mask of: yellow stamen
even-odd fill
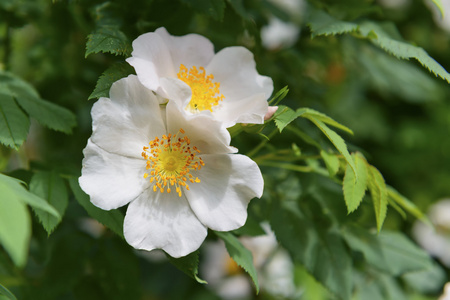
[[[162,135],[161,141],[157,136],[153,141],[149,142],[150,147],[144,146],[142,156],[146,161],[146,169],[151,171],[143,174],[144,178],[150,177],[149,181],[154,184],[152,188],[154,192],[162,192],[167,191],[167,193],[172,192],[170,186],[175,186],[175,190],[180,198],[182,194],[181,188],[182,186],[189,190],[189,185],[185,184],[188,179],[191,183],[201,183],[197,176],[193,180],[193,176],[190,172],[196,170],[200,170],[204,163],[200,156],[196,155],[201,152],[194,146],[190,147],[190,141],[186,136],[178,138],[178,134],[184,134],[185,130],[181,129],[175,134]]]
[[[186,108],[192,112],[197,112],[205,110],[213,111],[213,110],[224,98],[219,89],[221,83],[217,82],[213,82],[214,77],[212,74],[206,75],[205,69],[202,67],[197,68],[195,65],[189,70],[181,63],[179,72],[176,76],[191,87],[192,95],[190,102]]]

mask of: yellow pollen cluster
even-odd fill
[[[184,130],[180,129],[176,134],[163,135],[160,140],[157,136],[153,141],[149,142],[149,146],[144,146],[143,151],[141,155],[146,159],[146,169],[150,171],[144,174],[144,178],[150,177],[150,183],[154,182],[153,189],[154,192],[160,191],[162,194],[165,190],[169,193],[174,189],[180,198],[182,194],[181,187],[185,187],[189,191],[189,183],[199,183],[200,179],[189,173],[193,170],[200,170],[204,163],[198,155],[201,152],[194,146],[190,146],[190,139],[186,136],[182,137],[178,137],[178,133],[185,134]]]
[[[224,98],[219,89],[221,83],[217,82],[213,82],[214,76],[211,74],[206,76],[205,69],[202,67],[197,68],[195,65],[189,70],[181,63],[179,72],[177,75],[178,78],[190,86],[192,91],[192,95],[191,100],[186,108],[193,112],[208,110],[212,112],[214,107],[218,105]]]

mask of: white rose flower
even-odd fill
[[[253,54],[244,47],[227,47],[215,54],[213,44],[206,38],[197,34],[190,34],[183,36],[171,36],[165,28],[159,28],[154,32],[143,34],[133,41],[133,49],[132,56],[126,61],[135,68],[138,77],[143,85],[165,98],[176,101],[179,106],[189,114],[209,114],[229,127],[237,123],[263,123],[268,107],[267,100],[273,92],[273,83],[271,78],[259,75],[256,69]]]
[[[207,228],[219,231],[229,231],[240,227],[245,223],[247,216],[247,206],[252,197],[261,197],[263,190],[263,179],[257,164],[245,155],[235,154],[236,149],[229,146],[230,135],[220,122],[206,116],[190,116],[181,112],[175,103],[171,102],[161,106],[153,92],[144,87],[133,74],[114,83],[110,91],[110,98],[100,98],[92,107],[93,132],[84,151],[82,175],[79,179],[80,186],[89,195],[92,203],[105,210],[115,209],[129,203],[124,222],[124,235],[127,242],[135,248],[149,250],[158,248],[164,250],[173,257],[185,256],[199,248],[207,234]]]

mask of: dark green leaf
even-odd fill
[[[312,33],[312,37],[322,35],[334,35],[352,32],[356,31],[358,29],[358,25],[354,23],[342,21],[338,20],[331,16],[320,10],[312,10],[308,21],[308,25],[310,28]]]
[[[256,293],[259,293],[259,285],[256,270],[253,264],[253,257],[251,252],[243,246],[241,242],[232,234],[228,232],[215,232],[216,235],[225,242],[225,245],[229,254],[231,258],[249,274],[256,288]]]
[[[337,233],[331,230],[323,229],[321,223],[312,220],[301,212],[294,201],[286,201],[272,211],[271,224],[278,240],[287,250],[295,261],[300,263],[322,284],[341,299],[350,299],[352,287],[352,272],[351,259],[341,239]]]
[[[30,191],[44,199],[57,210],[61,217],[63,216],[68,204],[68,195],[64,180],[54,171],[52,172],[39,172],[34,174],[30,183]],[[62,220],[40,209],[35,209],[35,212],[47,233],[50,234],[59,223]]]
[[[85,209],[90,216],[109,228],[117,234],[123,238],[123,225],[124,217],[122,213],[118,210],[114,210],[106,211],[99,208],[93,205],[90,201],[88,195],[83,192],[78,183],[78,178],[70,178],[69,181],[70,186],[74,194],[76,199],[81,206]]]
[[[218,21],[222,21],[223,19],[225,7],[225,1],[223,0],[181,0],[181,2],[182,2],[189,5],[190,6],[196,11],[203,14],[207,15]]]
[[[0,90],[0,142],[5,145],[14,148],[19,148],[26,139],[28,132],[30,123],[28,118],[25,114],[16,103],[11,95],[7,94]]]
[[[367,187],[367,179],[368,175],[367,166],[367,162],[361,154],[357,153],[352,155],[354,160],[357,171],[358,176],[358,180],[356,180],[354,173],[347,164],[347,166],[343,182],[343,187],[344,197],[347,207],[348,213],[350,213],[357,209],[363,198],[365,194]]]
[[[197,276],[198,274],[199,255],[198,251],[196,251],[186,256],[178,258],[174,258],[168,255],[167,256],[172,264],[173,264],[179,269],[194,279],[198,282],[204,284],[208,283]]]
[[[368,185],[372,198],[374,206],[377,225],[377,230],[380,231],[384,221],[386,217],[388,201],[387,200],[387,190],[385,182],[383,177],[379,171],[373,166],[369,165],[368,168]]]
[[[402,275],[402,279],[413,289],[422,293],[435,294],[440,291],[442,287],[447,280],[447,276],[445,270],[437,263],[433,261],[431,267],[429,268],[418,271],[408,272]]]
[[[17,300],[17,299],[7,288],[0,284],[0,295],[4,295],[7,299],[13,300]]]
[[[100,27],[88,36],[88,40],[86,44],[86,50],[85,57],[93,53],[97,53],[101,52],[106,53],[111,53],[116,55],[129,56],[131,53],[131,46],[126,35],[116,26],[105,25]]]
[[[128,64],[124,62],[120,62],[112,65],[101,75],[97,82],[96,86],[94,90],[91,94],[88,99],[98,98],[103,97],[109,97],[109,91],[113,83],[120,79],[129,75],[133,73],[133,68]]]

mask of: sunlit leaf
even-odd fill
[[[368,168],[368,185],[373,201],[378,231],[380,231],[386,216],[388,203],[387,198],[387,188],[383,177],[379,171],[373,166],[369,165]]]
[[[299,114],[295,111],[290,108],[289,107],[280,105],[274,115],[274,120],[276,125],[280,132],[289,124],[297,118],[299,117]]]
[[[329,172],[330,176],[334,176],[338,172],[340,164],[339,159],[337,156],[324,150],[321,150],[320,154],[325,163],[326,166]]]
[[[225,242],[225,245],[229,254],[231,258],[249,274],[256,288],[256,293],[260,292],[259,291],[259,285],[256,270],[253,264],[253,256],[251,252],[243,246],[241,242],[232,234],[228,232],[215,232],[216,235]]]
[[[55,172],[38,172],[33,175],[30,184],[30,191],[44,199],[57,210],[61,217],[63,216],[68,204],[68,195],[64,180]],[[52,215],[47,212],[40,209],[35,209],[35,212],[48,234],[51,234],[52,232],[61,220]]]
[[[355,176],[348,164],[347,166],[343,182],[343,187],[344,197],[347,207],[348,213],[350,213],[357,209],[361,202],[365,194],[367,187],[367,176],[368,178],[367,163],[360,153],[356,153],[352,155],[355,162],[356,170],[357,168],[358,180]]]

